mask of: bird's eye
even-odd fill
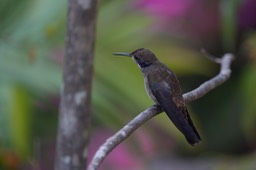
[[[134,56],[135,61],[136,60],[138,60],[140,59],[136,56]]]

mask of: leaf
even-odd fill
[[[237,29],[236,31],[237,25],[237,17],[240,0],[222,0],[220,6],[221,17],[222,35],[222,44],[225,51],[231,51],[231,52],[235,50],[236,41]]]
[[[32,144],[31,137],[31,105],[30,98],[26,90],[21,86],[16,85],[10,88],[10,99],[8,107],[7,105],[8,111],[9,112],[5,113],[9,115],[9,120],[10,124],[9,125],[11,137],[12,144],[16,149],[20,155],[21,157],[26,158],[31,155],[31,149]]]

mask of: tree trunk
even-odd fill
[[[68,14],[67,23],[66,42],[66,46],[63,70],[63,85],[61,93],[61,99],[59,115],[59,120],[57,141],[57,145],[55,165],[55,170],[85,170],[86,168],[87,155],[89,136],[89,132],[91,108],[91,92],[93,68],[93,55],[95,39],[96,8],[97,4],[97,0],[68,0]]]

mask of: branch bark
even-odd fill
[[[96,170],[100,165],[104,159],[114,148],[128,137],[132,133],[139,127],[143,124],[148,120],[162,112],[163,112],[162,107],[158,105],[154,105],[142,112],[131,121],[115,134],[112,137],[108,138],[104,144],[100,146],[100,147],[95,154],[88,167],[88,170]],[[231,54],[226,54],[221,58],[211,58],[211,60],[221,65],[221,68],[219,74],[207,81],[202,84],[197,88],[187,93],[183,94],[183,97],[186,103],[189,103],[202,97],[210,91],[222,84],[229,79],[231,73],[231,69],[230,68],[231,64],[235,57]]]
[[[58,131],[55,166],[55,170],[86,170],[87,152],[87,146],[89,138],[89,126],[91,110],[91,92],[93,68],[93,56],[95,37],[96,9],[97,1],[95,0],[68,0],[68,13],[66,39],[66,48],[64,60],[63,75],[63,79],[64,85],[61,94],[61,98]]]

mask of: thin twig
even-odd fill
[[[142,112],[131,121],[115,134],[111,137],[107,139],[105,143],[99,148],[91,161],[88,167],[88,170],[96,170],[100,165],[106,156],[119,144],[123,141],[132,133],[139,127],[143,124],[148,120],[162,112],[163,112],[162,107],[158,105],[154,105]],[[221,58],[216,58],[210,57],[212,61],[213,61],[220,64],[221,68],[219,74],[207,81],[202,84],[197,88],[187,93],[183,94],[183,97],[186,103],[189,103],[202,97],[207,93],[220,85],[230,78],[231,71],[230,66],[233,60],[234,60],[234,56],[231,54],[226,54]]]
[[[223,59],[219,58],[218,58],[213,55],[209,53],[203,48],[202,47],[201,52],[202,54],[210,60],[216,63],[221,64],[221,60]]]
[[[227,53],[221,58],[216,58],[210,57],[211,59],[213,61],[220,64],[221,66],[221,68],[219,74],[207,81],[202,84],[197,88],[191,91],[184,94],[183,93],[183,97],[186,103],[190,103],[190,102],[202,97],[207,93],[217,87],[222,84],[229,79],[231,72],[230,66],[232,61],[234,60],[234,58],[233,54]],[[209,57],[207,54],[208,58],[210,58]]]

